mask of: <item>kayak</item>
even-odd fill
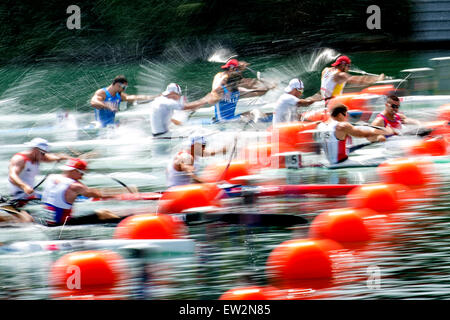
[[[310,194],[321,195],[329,197],[336,197],[345,195],[359,185],[353,184],[316,184],[294,185],[273,185],[255,186],[233,185],[222,185],[218,186],[224,191],[224,197],[239,197],[251,193],[256,196],[267,197],[272,196],[295,195],[301,195]],[[110,198],[79,198],[79,201],[103,201],[107,200],[130,201],[151,200],[149,201],[159,200],[162,196],[163,192],[145,192],[141,193],[126,193],[115,195]]]

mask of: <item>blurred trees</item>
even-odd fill
[[[117,0],[37,0],[30,2],[3,0],[0,4],[0,63],[12,62],[43,61],[50,59],[67,60],[123,59],[140,57],[160,53],[169,42],[187,42],[195,40],[224,42],[242,50],[256,46],[276,51],[279,46],[286,46],[286,50],[300,46],[329,45],[343,45],[363,48],[376,45],[394,45],[400,39],[404,39],[411,32],[409,19],[410,5],[408,0],[365,0],[239,0],[135,0],[131,1]],[[81,30],[67,30],[66,25],[67,15],[66,8],[73,3],[81,8]],[[381,9],[381,30],[368,30],[366,26],[367,15],[366,8],[372,4],[377,4]],[[285,38],[291,39],[288,45],[278,43]]]

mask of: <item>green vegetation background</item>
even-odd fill
[[[21,63],[41,61],[92,61],[110,59],[133,59],[156,55],[164,50],[171,43],[206,43],[214,41],[231,46],[241,53],[249,54],[278,53],[294,49],[327,46],[349,49],[379,49],[393,46],[405,40],[410,32],[410,0],[320,0],[229,0],[225,1],[211,0],[134,0],[130,1],[118,0],[40,0],[25,2],[9,0],[3,0],[0,4],[0,63]],[[381,30],[368,30],[365,24],[369,15],[365,10],[374,3],[381,8]],[[78,5],[81,10],[81,30],[69,30],[65,24],[70,15],[65,11],[70,4]]]

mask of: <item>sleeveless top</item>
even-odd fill
[[[236,106],[240,96],[239,90],[231,92],[222,84],[223,92],[223,96],[221,100],[215,105],[215,117],[216,121],[229,120],[236,118],[235,113]]]
[[[179,171],[175,170],[174,166],[174,162],[176,157],[181,155],[184,154],[191,156],[188,152],[184,151],[181,151],[176,154],[168,164],[166,173],[167,175],[167,181],[168,187],[172,187],[174,186],[191,184],[192,183],[192,179],[190,175],[183,171]],[[197,162],[194,161],[194,170],[196,171],[198,167]]]
[[[15,154],[23,157],[25,161],[25,165],[23,169],[18,176],[24,182],[31,187],[34,187],[34,182],[35,178],[39,173],[39,162],[32,163],[30,159],[29,159],[27,155],[20,153]],[[27,198],[30,196],[25,194],[23,190],[14,184],[8,179],[10,194],[14,199],[16,199]]]
[[[337,96],[342,94],[343,89],[345,85],[345,83],[337,84],[335,80],[333,79],[335,74],[336,74],[341,71],[337,70],[339,69],[331,68],[327,68],[323,71],[321,79],[321,86],[320,91],[323,98],[327,98]]]
[[[107,125],[114,124],[115,122],[115,112],[113,112],[107,109],[99,109],[95,108],[94,110],[95,114],[95,120],[100,122],[102,126],[102,127],[106,127]],[[105,103],[111,106],[115,106],[117,109],[119,106],[121,101],[121,97],[120,93],[116,93],[116,95],[112,96],[107,89],[108,88],[103,88],[104,92],[106,93],[106,97],[104,101],[104,103]]]
[[[42,196],[42,202],[44,206],[45,212],[45,217],[48,224],[60,224],[64,223],[66,219],[70,218],[71,213],[72,209],[72,204],[66,202],[65,197],[67,189],[76,181],[73,179],[65,177],[61,175],[50,175],[46,184]]]
[[[402,127],[402,122],[400,116],[399,116],[396,114],[394,114],[394,121],[389,120],[387,117],[380,113],[380,114],[377,115],[377,117],[381,117],[384,121],[384,127],[390,126],[391,127],[395,129],[401,129]]]
[[[317,127],[319,131],[318,137],[322,146],[324,152],[330,164],[336,164],[345,161],[348,157],[347,142],[351,142],[351,137],[347,136],[344,140],[337,139],[335,133],[337,124],[340,122],[333,120],[329,123],[320,123]]]

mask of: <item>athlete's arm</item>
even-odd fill
[[[171,121],[173,123],[178,126],[182,125],[182,122],[178,120],[172,118]]]
[[[379,76],[351,76],[345,72],[341,72],[338,74],[346,74],[346,78],[346,82],[350,84],[365,85],[370,85],[376,83],[376,82],[384,80],[385,76],[384,74],[380,74]],[[344,79],[344,76],[342,75],[342,79]],[[345,81],[341,81],[343,82],[338,82],[340,83],[345,82]]]
[[[402,123],[405,124],[419,125],[420,127],[421,123],[421,122],[415,119],[409,118],[402,114],[398,113],[397,114],[400,118]]]
[[[33,187],[28,185],[21,179],[20,180],[19,174],[21,173],[25,166],[25,161],[22,157],[18,156],[14,156],[11,160],[9,168],[9,180],[15,185],[20,188],[27,194],[31,194],[34,192]]]
[[[298,103],[297,101],[297,106],[301,107],[302,106],[308,106],[317,101],[319,100],[315,100],[307,98],[308,99],[299,99]]]
[[[367,138],[375,137],[376,136],[389,134],[388,133],[387,131],[373,128],[367,127],[362,128],[356,127],[347,122],[342,122],[344,123],[339,123],[336,127],[336,137],[339,139],[343,139],[348,135],[356,137]]]
[[[154,96],[148,95],[128,95],[122,92],[121,95],[122,102],[123,101],[131,102],[138,101],[147,100],[151,101],[160,95],[152,95]]]
[[[99,189],[90,188],[80,182],[76,182],[72,184],[71,184],[67,190],[66,192],[65,199],[67,203],[73,203],[78,195],[81,195],[90,198],[90,197],[99,198],[103,198],[105,197]]]
[[[65,154],[62,154],[46,153],[43,158],[43,162],[49,162],[65,160],[71,159],[69,158],[71,157]]]
[[[101,89],[100,89],[96,91],[90,102],[93,107],[97,109],[105,109],[109,110],[113,112],[117,111],[116,108],[105,103],[104,102],[105,98],[106,100],[106,93]]]
[[[270,89],[268,88],[264,88],[248,89],[243,87],[239,87],[240,97],[255,97],[264,95]]]

